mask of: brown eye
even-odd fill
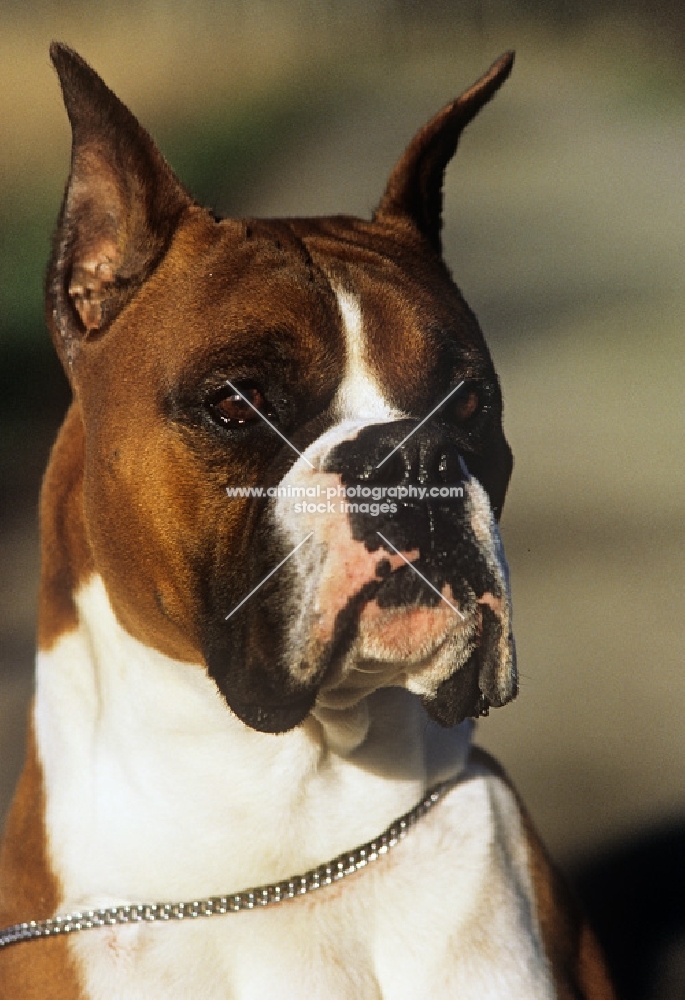
[[[454,418],[459,422],[464,422],[476,413],[480,405],[480,396],[470,383],[466,383],[460,392],[456,394],[456,400],[453,409]]]
[[[259,420],[259,414],[267,415],[269,409],[266,398],[260,388],[252,383],[239,382],[227,385],[213,399],[210,405],[211,413],[224,425],[230,427],[236,427]]]

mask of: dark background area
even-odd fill
[[[371,213],[391,167],[414,131],[509,47],[518,51],[512,80],[468,131],[446,179],[445,252],[457,280],[480,319],[500,373],[516,467],[501,526],[512,573],[516,633],[522,681],[518,702],[480,724],[479,741],[496,753],[519,787],[550,850],[572,879],[595,921],[627,1000],[685,997],[685,768],[682,591],[683,411],[682,407],[685,229],[685,15],[680,4],[541,2],[358,2],[247,0],[94,5],[5,1],[0,11],[0,555],[0,824],[21,766],[26,713],[31,693],[38,564],[37,497],[49,447],[68,401],[67,386],[48,342],[42,315],[42,280],[69,159],[69,127],[48,57],[49,40],[59,38],[79,49],[142,120],[195,195],[226,214]]]

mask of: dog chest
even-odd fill
[[[512,793],[496,777],[477,775],[467,779],[388,856],[343,883],[271,909],[249,911],[185,923],[119,927],[73,937],[71,947],[91,1000],[161,1000],[173,994],[207,1000],[254,1000],[265,997],[341,1000],[401,1000],[423,996],[450,996],[515,1000],[555,996],[541,944],[519,814]]]

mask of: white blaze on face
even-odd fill
[[[346,351],[346,364],[344,376],[336,395],[334,409],[340,420],[362,421],[364,424],[384,422],[399,419],[404,415],[385,399],[375,376],[369,367],[366,355],[366,341],[360,304],[355,295],[337,288],[336,293],[343,322]]]
[[[341,442],[353,439],[361,429],[371,424],[397,420],[403,416],[385,397],[367,362],[363,319],[360,303],[352,293],[336,289],[345,338],[346,356],[345,369],[333,406],[338,421],[305,451],[279,485],[281,494],[300,492],[299,496],[280,495],[274,504],[274,516],[278,528],[286,538],[286,548],[293,548],[311,532],[311,537],[292,558],[291,577],[298,592],[290,595],[293,614],[288,643],[287,662],[297,678],[304,682],[316,671],[327,644],[332,641],[338,615],[365,585],[378,579],[377,568],[382,561],[393,570],[404,564],[402,558],[379,547],[374,553],[352,537],[341,475],[322,471],[328,454]],[[403,553],[408,560],[418,558],[418,551]]]

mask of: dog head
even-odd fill
[[[203,663],[236,715],[254,729],[278,733],[297,726],[316,705],[331,710],[349,707],[380,686],[401,685],[418,694],[432,718],[447,726],[506,703],[517,693],[507,572],[497,526],[511,470],[511,454],[502,432],[500,387],[481,330],[442,261],[440,241],[443,175],[463,129],[508,77],[514,57],[506,54],[474,86],[446,107],[418,133],[396,165],[372,221],[343,217],[279,220],[221,220],[195,203],[136,120],[88,66],[65,46],[52,47],[73,131],[72,170],[65,194],[48,281],[48,323],[74,391],[72,426],[83,477],[78,486],[91,565],[102,576],[119,620],[135,637],[171,656]]]

